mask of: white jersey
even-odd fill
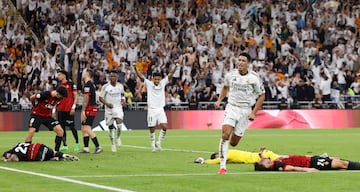
[[[239,74],[238,70],[234,70],[226,75],[225,78],[224,86],[229,86],[228,99],[228,103],[232,105],[237,106],[243,107],[251,106],[258,96],[266,92],[264,88],[261,80],[257,74],[253,71],[249,71],[245,76]]]
[[[121,101],[124,95],[124,88],[122,84],[118,82],[117,81],[115,86],[114,86],[109,83],[106,83],[102,88],[100,96],[101,97],[107,102],[112,104],[113,106],[113,108],[122,108]],[[105,110],[109,110],[107,106],[105,104]]]
[[[161,108],[162,109],[165,105],[165,87],[168,82],[168,76],[167,76],[159,82],[158,86],[155,86],[153,82],[147,79],[145,79],[145,85],[147,89],[147,100],[148,108],[151,109],[157,109]]]

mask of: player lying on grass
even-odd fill
[[[254,164],[255,171],[284,171],[307,172],[316,172],[320,170],[338,170],[342,169],[353,170],[360,170],[360,163],[342,159],[335,157],[330,157],[326,154],[327,155],[315,156],[297,155],[281,156],[274,160],[268,158],[264,156],[264,153],[260,152],[261,159]]]
[[[259,152],[251,152],[239,150],[235,150],[233,149],[229,150],[228,154],[227,155],[227,163],[249,164],[255,163],[259,161],[261,159],[260,154],[260,151],[264,157],[274,160],[280,157],[281,156],[269,150],[266,150],[265,147],[261,147],[259,151]],[[220,162],[219,152],[216,152],[212,154],[211,153],[210,159],[206,159],[206,161],[203,157],[199,157],[195,159],[194,163],[207,164],[219,164]]]
[[[78,161],[79,159],[78,157],[70,155],[55,151],[52,149],[43,144],[38,143],[34,144],[26,143],[19,143],[14,146],[14,147],[7,151],[3,153],[2,158],[2,160],[6,162],[13,161],[38,161],[59,160],[63,160]]]

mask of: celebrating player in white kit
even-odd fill
[[[158,72],[154,72],[152,75],[152,79],[151,81],[147,79],[137,69],[135,65],[134,67],[137,75],[143,83],[144,82],[147,89],[147,106],[148,110],[147,117],[147,121],[150,132],[150,138],[152,150],[153,152],[156,151],[156,146],[160,150],[162,150],[161,143],[165,137],[167,128],[167,118],[164,110],[165,104],[165,87],[166,85],[172,77],[175,71],[176,71],[176,67],[173,67],[165,78],[162,79],[162,75]],[[161,129],[159,135],[158,140],[155,144],[155,128],[158,124]]]
[[[265,98],[265,92],[262,81],[256,73],[248,69],[250,64],[251,58],[248,53],[242,52],[238,58],[237,69],[225,75],[225,82],[220,95],[214,106],[218,108],[222,100],[228,95],[228,102],[226,106],[222,126],[222,137],[219,144],[220,164],[220,169],[217,174],[226,174],[226,165],[227,155],[229,148],[229,139],[231,138],[230,144],[235,147],[239,142],[248,126],[248,120],[254,120],[256,112],[260,109]],[[256,102],[253,108],[251,107],[255,99]]]
[[[116,152],[115,137],[115,130],[117,130],[117,134],[116,137],[118,146],[121,146],[122,144],[120,136],[121,135],[122,125],[124,114],[122,106],[125,102],[124,92],[124,88],[122,84],[118,80],[118,76],[116,71],[111,71],[109,77],[110,82],[106,83],[102,88],[101,93],[99,97],[99,101],[105,105],[105,120],[106,124],[109,128],[109,135],[112,147],[111,148],[113,152]],[[116,123],[116,128],[114,127],[114,120]]]

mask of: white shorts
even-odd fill
[[[164,109],[160,108],[162,109],[148,109],[147,118],[148,127],[154,127],[159,124],[166,124],[167,122],[167,118]]]
[[[234,127],[234,134],[238,136],[243,136],[245,132],[246,128],[247,130],[249,119],[248,121],[248,116],[251,112],[251,108],[247,108],[234,106],[230,104],[227,104],[225,109],[223,122],[222,125],[229,125],[233,127]]]
[[[117,108],[107,109],[105,111],[105,121],[107,126],[108,126],[112,125],[115,119],[115,118],[119,118],[119,119],[123,120],[124,114],[123,109],[122,111],[122,107],[115,107]]]

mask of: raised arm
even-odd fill
[[[175,72],[178,66],[180,66],[180,64],[176,64],[170,71],[168,75],[168,79],[172,79],[173,75]]]
[[[136,64],[134,62],[133,67],[137,76],[139,77],[142,82],[146,81],[145,80],[145,78],[141,72],[137,70]]]

